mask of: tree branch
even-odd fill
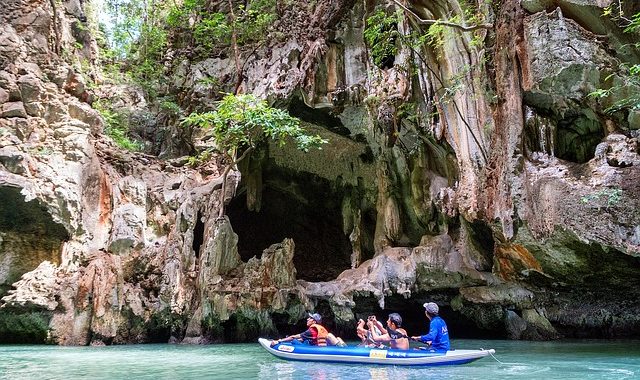
[[[252,147],[250,147],[246,149],[241,156],[234,161],[232,166],[236,166],[237,164],[247,157],[247,155],[253,151],[255,149]]]
[[[480,29],[493,29],[493,24],[489,23],[472,25],[468,26],[450,22],[441,20],[424,20],[420,18],[417,14],[408,8],[397,0],[391,0],[399,6],[405,11],[417,19],[418,23],[422,25],[432,25],[437,24],[455,28],[467,32],[472,31]]]

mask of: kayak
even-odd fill
[[[403,350],[393,349],[382,349],[350,346],[344,347],[331,346],[327,347],[312,346],[304,344],[279,343],[271,348],[269,339],[259,338],[258,340],[262,347],[275,356],[286,360],[328,362],[372,364],[418,366],[429,366],[465,364],[495,353],[494,349],[464,350],[452,350],[444,352],[436,352],[418,349]]]

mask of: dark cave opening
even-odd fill
[[[233,199],[226,210],[234,230],[239,235],[238,251],[243,261],[248,261],[252,256],[260,257],[264,249],[287,238],[292,238],[295,243],[294,265],[297,271],[297,278],[309,281],[324,281],[334,279],[343,271],[350,268],[352,247],[349,240],[342,230],[341,197],[335,197],[328,193],[320,193],[312,200],[301,199],[295,195],[268,187],[264,187],[262,197],[262,207],[260,212],[249,211],[246,206],[246,193]]]
[[[307,310],[308,313],[319,313],[322,317],[322,325],[335,335],[349,339],[350,335],[350,328],[348,325],[347,327],[337,324],[335,316],[328,301],[326,300],[319,300],[317,306],[312,310]],[[275,327],[280,335],[285,336],[299,333],[307,329],[306,324],[306,318],[301,318],[291,322],[291,316],[285,313],[273,313],[271,316]]]
[[[446,322],[449,330],[451,339],[501,339],[506,338],[503,328],[488,329],[479,327],[475,321],[459,312],[452,309],[449,302],[456,294],[451,294],[428,297],[418,296],[408,300],[400,295],[385,296],[385,308],[381,309],[376,299],[370,296],[354,298],[356,306],[352,307],[356,321],[360,318],[364,320],[370,315],[375,315],[380,322],[386,323],[389,314],[395,312],[400,314],[403,320],[403,327],[410,336],[426,334],[429,329],[429,321],[424,313],[423,302],[435,301],[440,307],[440,315]],[[337,330],[348,339],[356,339],[355,326],[338,326]]]
[[[468,224],[468,229],[472,243],[480,252],[484,252],[490,255],[494,250],[495,246],[495,242],[491,228],[485,223],[481,221],[474,221]]]
[[[463,219],[460,229],[466,231],[468,244],[467,247],[467,254],[472,256],[479,267],[476,269],[491,271],[493,264],[493,253],[495,249],[495,241],[493,232],[490,226],[484,222],[476,220],[477,221],[469,222]]]
[[[69,234],[63,226],[55,222],[45,206],[41,205],[37,200],[32,200],[26,203],[24,196],[20,193],[20,189],[11,187],[0,187],[0,202],[3,206],[0,210],[0,232],[13,231],[20,233],[34,235],[44,237],[51,237],[61,241],[65,241],[69,239]]]
[[[571,115],[559,120],[557,126],[557,142],[555,152],[557,157],[565,160],[580,163],[585,163],[594,157],[596,146],[601,142],[604,137],[604,131],[599,121],[589,118],[584,115]]]
[[[194,251],[196,259],[200,256],[200,249],[203,243],[205,226],[201,219],[202,219],[201,211],[198,211],[196,222],[193,232],[193,240],[192,247]]]
[[[306,122],[317,125],[322,126],[335,133],[344,136],[349,136],[351,133],[349,129],[345,127],[340,118],[330,113],[329,109],[315,109],[308,106],[302,100],[297,97],[294,97],[289,105],[288,110],[290,114]]]
[[[249,342],[257,340],[261,335],[261,329],[258,323],[255,319],[249,318],[241,313],[233,313],[227,321],[222,322],[221,326],[222,328],[223,341],[227,343],[232,343]]]
[[[46,260],[56,264],[60,264],[62,243],[70,239],[67,231],[62,225],[55,222],[46,207],[34,199],[25,203],[25,198],[20,192],[20,188],[10,187],[0,187],[0,232],[2,236],[0,243],[0,274],[5,274],[1,277],[0,288],[0,298],[10,289],[12,283],[20,279],[23,274],[34,269],[41,263]]]
[[[574,109],[558,115],[548,110],[532,106],[527,108],[527,120],[525,124],[524,142],[525,148],[528,152],[541,152],[553,155],[561,159],[577,163],[584,163],[592,159],[595,155],[595,149],[605,136],[605,130],[602,124],[592,112],[587,110]],[[531,103],[534,98],[525,94]]]

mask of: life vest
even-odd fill
[[[326,328],[319,324],[313,324],[309,327],[311,328],[315,328],[317,332],[317,345],[320,346],[327,346],[327,337],[329,333],[328,332]]]

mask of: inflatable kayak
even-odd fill
[[[445,353],[431,352],[427,350],[414,349],[408,350],[380,349],[350,346],[346,347],[322,347],[306,345],[293,345],[289,343],[279,343],[271,348],[269,339],[259,338],[259,343],[270,353],[279,358],[287,360],[329,362],[372,364],[419,366],[454,365],[465,364],[495,353],[494,349],[484,350],[452,350]]]

